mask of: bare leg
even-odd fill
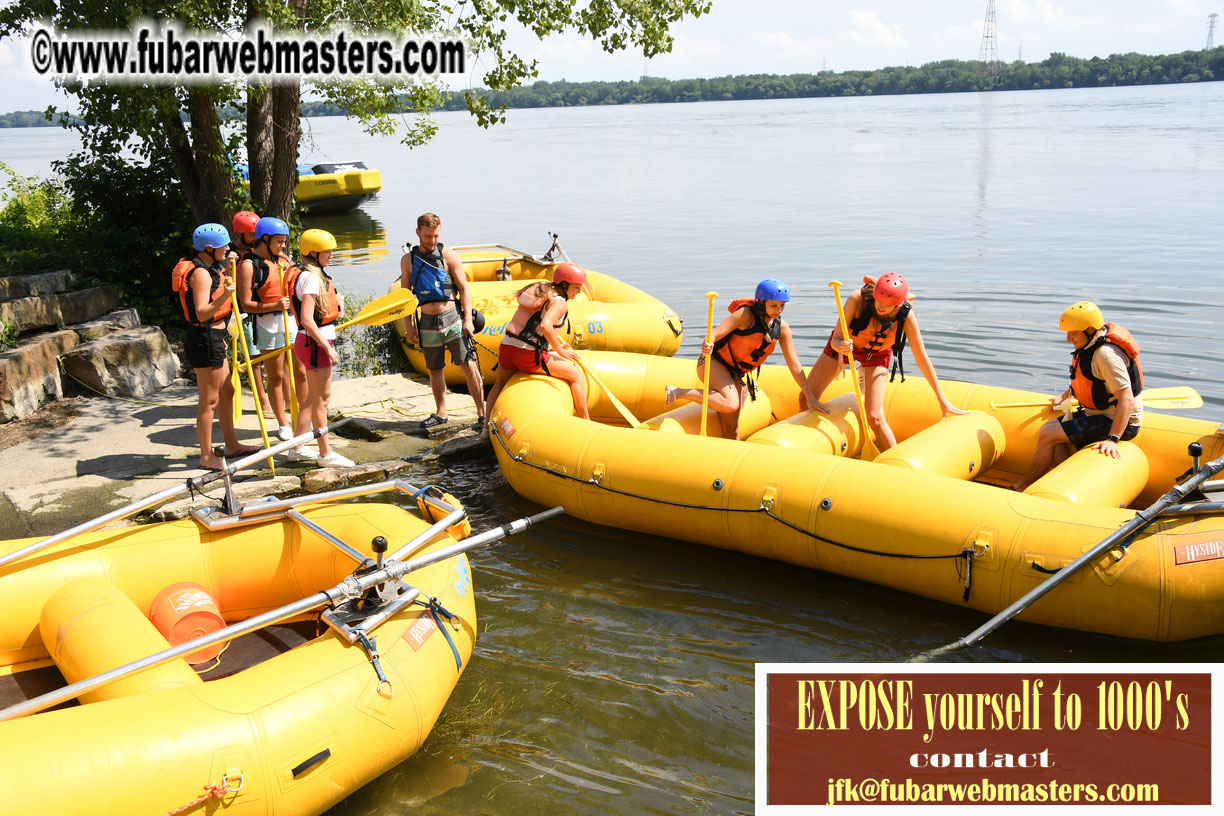
[[[499,366],[497,375],[497,379],[488,396],[485,405],[486,416],[491,416],[496,401],[504,387],[515,372],[514,370],[509,369],[504,366]]]
[[[883,407],[887,370],[879,366],[863,368],[864,376],[864,400],[867,422],[873,435],[878,450],[882,452],[896,445],[896,439],[886,420]],[[853,371],[850,376],[856,376]]]
[[[1018,491],[1023,491],[1044,474],[1070,456],[1072,449],[1071,443],[1058,420],[1051,420],[1040,428],[1037,446],[1027,471],[1020,481],[1014,484],[1013,488]]]
[[[302,417],[308,415],[310,423],[316,430],[327,426],[327,414],[330,397],[332,380],[331,368],[327,368],[316,371],[307,371],[310,395],[310,403],[307,409],[299,416],[299,424]],[[320,456],[325,457],[331,452],[327,434],[318,437],[318,448]]]
[[[469,361],[461,366],[478,415],[482,417],[486,416],[486,408],[483,389],[483,382],[477,361]]]
[[[447,412],[445,396],[446,392],[446,383],[443,369],[430,369],[429,374],[430,384],[436,406],[436,412],[439,417],[443,418],[447,418]]]
[[[268,360],[266,364],[267,376],[267,392],[273,413],[279,426],[288,425],[290,419],[286,416],[285,405],[285,394],[287,387],[285,380],[285,361],[283,355]]]
[[[590,419],[587,403],[586,383],[584,374],[576,365],[558,356],[554,356],[549,360],[548,368],[551,375],[565,381],[569,384],[574,405],[575,415],[582,419]]]
[[[199,393],[196,424],[197,438],[201,450],[200,467],[214,467],[219,465],[219,461],[212,451],[212,423],[219,401],[222,380],[228,384],[229,378],[229,370],[227,364],[220,368],[195,368]],[[232,402],[230,408],[232,426]]]

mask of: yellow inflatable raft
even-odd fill
[[[799,389],[784,366],[763,366],[758,400],[744,408],[740,441],[698,436],[700,406],[689,402],[670,412],[664,404],[665,385],[696,386],[694,361],[626,354],[584,353],[587,365],[643,427],[629,427],[600,385],[589,382],[591,422],[577,419],[566,383],[542,375],[515,375],[492,411],[493,447],[512,489],[535,502],[563,504],[567,512],[590,521],[730,549],[816,568],[992,613],[1001,611],[1136,516],[1136,512],[1163,495],[1192,464],[1187,445],[1200,443],[1204,462],[1224,454],[1224,441],[1214,423],[1160,413],[1149,404],[1140,433],[1116,461],[1091,449],[1078,452],[1021,494],[1006,488],[1024,470],[1035,448],[1038,429],[1051,415],[1038,408],[993,408],[992,403],[1045,402],[1049,398],[1012,389],[943,380],[948,398],[972,413],[941,421],[936,400],[921,376],[888,385],[884,411],[900,443],[874,461],[856,459],[862,445],[849,377],[843,376],[825,394],[835,407],[831,416],[799,410]],[[1178,514],[1162,515],[1027,609],[1020,618],[1045,624],[1160,641],[1175,641],[1224,632],[1224,515],[1184,508]],[[720,425],[712,413],[708,425],[714,434]]]
[[[671,356],[679,349],[682,338],[682,321],[675,312],[660,301],[633,286],[601,273],[587,270],[588,283],[583,292],[569,303],[569,324],[559,333],[576,349],[624,351]],[[472,294],[472,305],[485,316],[485,326],[476,336],[481,373],[486,382],[494,378],[498,352],[506,326],[517,308],[516,293],[530,280],[550,280],[556,263],[498,245],[454,247],[462,261]],[[419,346],[407,342],[401,322],[392,324],[413,368],[421,374],[428,373]],[[451,364],[448,353],[445,374],[447,383],[458,385],[465,382],[461,369]],[[399,289],[398,280],[389,291]],[[414,298],[409,307],[416,310]]]
[[[190,581],[213,598],[226,624],[247,620],[333,587],[350,575],[377,535],[386,537],[393,552],[430,525],[394,504],[325,504],[302,512],[255,510],[252,518],[221,520],[211,530],[194,520],[83,534],[0,569],[0,717],[0,799],[7,814],[164,813],[195,803],[191,812],[241,814],[318,814],[416,751],[430,731],[472,653],[476,624],[471,573],[463,553],[424,567],[385,587],[416,598],[369,632],[373,650],[342,635],[346,628],[316,626],[317,609],[306,624],[269,627],[236,640],[218,660],[194,668],[181,657],[92,690],[77,704],[14,718],[12,705],[73,683],[168,648],[168,641],[146,616],[159,593],[169,585]],[[456,541],[445,532],[413,549],[416,558]],[[0,542],[0,555],[17,551],[29,541]],[[328,535],[361,551],[345,553]],[[359,602],[345,601],[340,614]]]

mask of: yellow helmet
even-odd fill
[[[335,238],[331,233],[320,229],[308,229],[301,234],[299,245],[300,255],[304,257],[314,253],[335,249],[337,245]]]
[[[1093,303],[1085,301],[1073,304],[1062,313],[1059,320],[1059,329],[1065,332],[1078,331],[1085,331],[1089,329],[1098,330],[1104,326],[1105,322],[1100,309]]]

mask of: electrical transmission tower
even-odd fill
[[[1206,49],[1207,50],[1213,49],[1214,31],[1219,16],[1218,13],[1211,13],[1208,18],[1207,28],[1208,30]]]
[[[979,55],[979,63],[981,68],[990,72],[992,84],[997,81],[999,69],[998,41],[996,26],[996,0],[988,0]]]

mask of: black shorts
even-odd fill
[[[184,340],[184,350],[188,363],[193,369],[206,368],[219,368],[225,365],[227,358],[227,344],[228,334],[226,330],[195,326],[188,326]]]
[[[1107,439],[1113,424],[1113,418],[1105,414],[1091,415],[1078,408],[1069,418],[1057,420],[1075,449],[1080,449]],[[1121,440],[1129,440],[1135,437],[1139,430],[1140,425],[1128,425],[1121,436]]]

